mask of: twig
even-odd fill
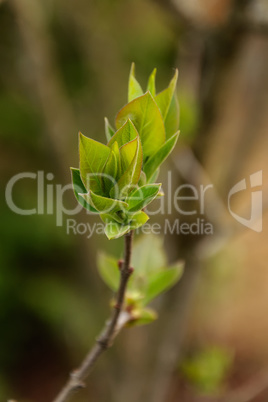
[[[125,312],[122,312],[127,284],[130,276],[133,270],[130,266],[133,233],[132,231],[125,235],[125,249],[124,262],[119,267],[121,275],[119,288],[112,316],[93,347],[84,360],[79,368],[71,373],[69,380],[58,395],[53,402],[65,402],[77,390],[85,387],[84,380],[86,379],[95,363],[99,357],[106,349],[110,347],[114,338],[130,318],[129,314]]]

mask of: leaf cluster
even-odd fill
[[[105,233],[109,239],[117,238],[142,225],[149,219],[148,215],[144,212],[144,208],[158,196],[162,194],[160,190],[161,184],[155,182],[158,175],[160,166],[175,146],[179,135],[178,128],[179,121],[178,104],[175,92],[178,74],[176,69],[174,76],[165,90],[156,95],[155,82],[156,69],[154,69],[148,80],[147,88],[145,94],[135,76],[135,67],[132,63],[129,79],[128,92],[128,102],[117,114],[115,120],[115,130],[105,118],[105,130],[107,141],[105,145],[79,133],[79,143],[80,165],[79,169],[71,168],[75,195],[81,205],[91,212],[99,214],[105,225]]]

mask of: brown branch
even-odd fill
[[[55,398],[53,402],[66,402],[74,392],[79,389],[85,387],[84,381],[88,376],[92,368],[99,357],[106,349],[110,347],[114,338],[130,318],[129,314],[123,311],[122,311],[124,303],[125,294],[129,278],[133,270],[130,266],[133,233],[132,231],[125,235],[125,248],[124,261],[119,267],[121,275],[119,288],[114,308],[111,319],[108,322],[95,344],[86,357],[79,368],[71,373],[68,381],[56,398]]]

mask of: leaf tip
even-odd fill
[[[135,62],[133,62],[131,63],[130,76],[135,76]]]

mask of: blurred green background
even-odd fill
[[[77,131],[104,142],[104,115],[113,123],[115,114],[127,102],[127,83],[131,62],[136,62],[136,74],[144,89],[149,73],[157,66],[157,91],[166,87],[176,67],[180,72],[178,90],[181,135],[173,155],[162,170],[160,179],[166,191],[168,170],[172,171],[173,191],[180,184],[189,183],[198,187],[214,183],[206,199],[205,214],[181,216],[176,212],[152,217],[150,221],[164,223],[165,219],[192,222],[199,217],[213,224],[213,236],[162,233],[169,261],[183,258],[187,261],[183,279],[172,291],[158,299],[156,304],[160,317],[154,324],[125,331],[99,362],[89,380],[88,388],[75,396],[73,401],[184,402],[268,402],[268,313],[267,227],[268,75],[268,9],[266,1],[192,0],[145,1],[141,0],[68,0],[0,0],[0,180],[2,189],[0,227],[0,401],[10,400],[45,402],[52,400],[67,378],[70,370],[79,364],[109,315],[110,292],[100,280],[96,267],[96,250],[103,249],[120,258],[122,240],[108,241],[103,234],[93,236],[68,234],[66,220],[70,218],[92,224],[98,220],[82,211],[74,217],[64,216],[62,226],[56,226],[56,187],[70,184],[69,166],[78,166]],[[258,233],[237,223],[227,210],[228,191],[238,182],[261,170],[263,180],[263,231]],[[14,175],[24,172],[34,173],[44,172],[45,197],[49,184],[55,193],[45,203],[45,213],[22,216],[10,210],[5,198],[5,187]],[[37,207],[37,180],[27,178],[14,184],[13,201],[21,208],[29,209]],[[237,214],[249,218],[251,193],[249,189],[234,196],[232,207]],[[74,208],[77,204],[70,189],[63,194],[64,208]]]

